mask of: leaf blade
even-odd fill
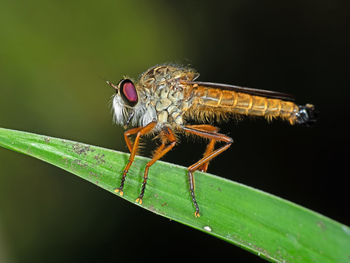
[[[189,192],[185,167],[158,161],[150,170],[149,180],[142,207],[156,213],[197,229],[239,246],[272,262],[350,262],[350,258],[347,254],[350,249],[350,229],[344,225],[300,206],[267,193],[213,175],[202,173],[196,173],[196,195],[201,211],[201,218],[194,218],[194,210]],[[0,128],[0,146],[43,160],[81,177],[113,193],[121,178],[121,173],[128,158],[128,154],[72,141],[24,132]],[[123,198],[133,203],[139,193],[142,180],[143,169],[149,158],[137,157],[128,175],[124,190]]]

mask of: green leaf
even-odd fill
[[[194,217],[194,209],[188,189],[188,182],[185,167],[159,161],[151,169],[142,207],[153,212],[197,229],[239,246],[272,262],[350,262],[350,228],[326,217],[280,198],[246,186],[206,173],[196,172],[196,195],[201,211],[201,218]],[[113,193],[115,188],[119,185],[122,171],[128,159],[128,154],[72,141],[13,130],[0,128],[0,146],[29,155],[55,165]],[[137,157],[127,177],[123,197],[134,204],[141,187],[143,170],[148,158]]]

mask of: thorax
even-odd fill
[[[158,126],[162,126],[167,125],[172,127],[184,124],[183,115],[189,107],[191,102],[191,97],[186,95],[184,89],[179,81],[184,78],[183,72],[178,72],[167,66],[161,66],[155,68],[151,71],[144,73],[138,84],[138,90],[141,96],[140,96],[145,108],[145,112],[152,112],[156,117],[156,121],[158,122]]]
[[[158,125],[169,125],[171,126],[182,125],[184,121],[183,119],[183,115],[188,108],[191,99],[185,98],[183,89],[178,81],[167,80],[165,79],[161,79],[156,81],[155,81],[150,85],[141,87],[140,92],[143,103],[146,110],[145,112],[149,112],[151,111],[155,113],[157,119]]]

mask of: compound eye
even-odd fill
[[[136,105],[138,101],[138,97],[137,92],[135,86],[132,81],[128,79],[123,79],[119,84],[119,89],[122,97],[125,102],[130,106],[134,106]]]

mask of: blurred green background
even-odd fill
[[[292,127],[279,121],[269,124],[262,120],[235,121],[221,125],[223,132],[232,136],[235,142],[231,149],[212,163],[209,172],[267,191],[307,207],[348,225],[350,221],[346,178],[349,140],[347,127],[349,84],[348,75],[349,61],[348,8],[345,1],[175,1],[45,1],[41,0],[25,1],[0,0],[0,126],[74,140],[127,152],[122,136],[123,129],[113,124],[109,103],[114,91],[105,84],[105,80],[118,81],[124,74],[135,78],[152,65],[168,62],[193,65],[201,74],[200,80],[234,84],[295,94],[299,103],[313,102],[322,114],[320,120],[314,128]],[[255,256],[222,241],[145,211],[101,189],[46,163],[0,148],[0,262],[101,262],[145,260],[192,260],[228,257],[246,262],[265,262]],[[204,146],[199,140],[193,142],[182,139],[183,143],[163,159],[183,165],[190,165],[201,156]],[[150,153],[146,146],[144,155]]]

